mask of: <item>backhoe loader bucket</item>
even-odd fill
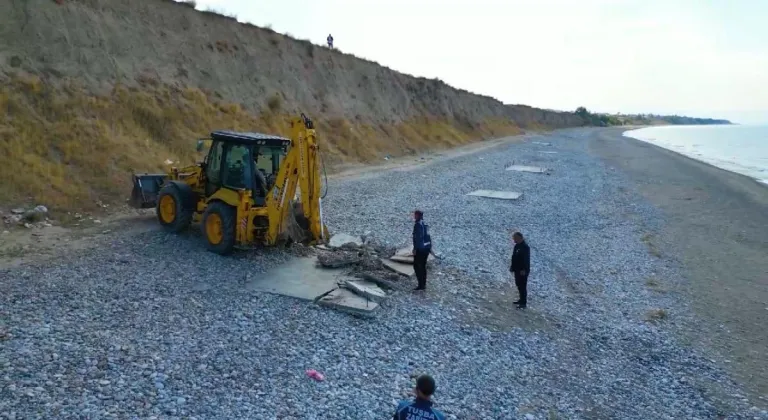
[[[159,192],[167,177],[167,174],[143,174],[139,175],[135,174],[132,176],[133,182],[133,187],[129,204],[131,207],[138,208],[152,208],[156,207],[157,199]]]
[[[285,220],[283,222],[283,229],[284,241],[299,243],[305,243],[310,236],[308,221],[304,215],[301,204],[300,202],[292,202],[289,207]]]

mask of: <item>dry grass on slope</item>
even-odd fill
[[[288,117],[279,95],[270,101],[267,109],[254,112],[221,100],[217,94],[193,88],[178,88],[143,79],[140,87],[115,86],[108,94],[96,96],[73,84],[54,88],[32,75],[16,75],[0,88],[0,112],[6,116],[0,123],[0,155],[4,156],[0,170],[0,202],[7,206],[24,203],[45,204],[54,211],[97,210],[97,202],[123,203],[128,195],[131,171],[164,171],[166,159],[183,164],[191,163],[202,157],[194,151],[195,139],[206,136],[213,129],[257,131],[288,135]],[[520,130],[508,121],[489,121],[482,124],[457,126],[450,121],[426,117],[394,126],[374,126],[362,121],[319,115],[307,110],[315,121],[329,164],[378,161],[385,155],[395,156],[462,145],[479,138],[516,134]]]

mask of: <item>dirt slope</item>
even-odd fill
[[[505,105],[494,99],[455,89],[439,81],[412,77],[360,59],[230,19],[167,0],[126,1],[120,0],[63,0],[61,5],[52,0],[0,0],[0,111],[8,117],[0,122],[0,152],[10,157],[8,164],[0,167],[0,202],[41,201],[58,208],[83,208],[96,201],[113,202],[125,197],[130,169],[159,170],[167,159],[187,163],[194,158],[192,143],[215,127],[286,133],[285,118],[301,110],[316,119],[331,163],[376,161],[387,155],[398,155],[461,145],[477,139],[519,133],[521,128],[552,128],[579,125],[582,121],[572,113],[559,113],[526,107]]]

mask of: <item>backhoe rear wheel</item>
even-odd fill
[[[184,230],[190,225],[193,214],[193,209],[184,208],[184,198],[179,188],[172,184],[168,184],[162,188],[158,196],[156,211],[158,219],[161,225],[165,230],[176,233]]]
[[[208,205],[203,215],[201,229],[206,242],[207,249],[218,254],[223,255],[231,253],[234,248],[236,237],[236,209],[222,202],[217,201]]]

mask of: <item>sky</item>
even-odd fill
[[[455,87],[490,96],[511,104],[525,104],[549,109],[574,110],[581,105],[594,112],[675,114],[702,117],[725,118],[744,124],[768,124],[768,0],[373,0],[197,0],[198,9],[215,9],[236,15],[238,19],[323,45],[330,32],[338,49],[379,63],[396,70],[421,77],[438,78]]]

